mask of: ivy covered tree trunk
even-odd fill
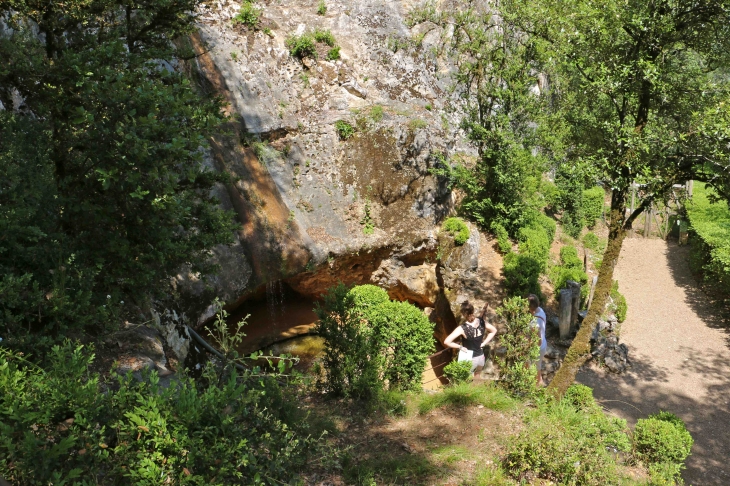
[[[589,358],[591,349],[590,341],[593,330],[604,311],[612,287],[614,270],[618,260],[624,239],[633,222],[645,209],[651,202],[650,198],[645,199],[632,214],[626,217],[626,200],[627,190],[616,190],[612,193],[608,241],[603,257],[603,262],[600,268],[593,301],[589,310],[559,370],[548,387],[548,391],[558,398],[562,397],[567,389],[574,381],[579,369]]]

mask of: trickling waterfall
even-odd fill
[[[279,319],[285,315],[285,300],[284,285],[281,280],[277,280],[266,283],[266,303],[271,320],[272,327],[276,325]]]

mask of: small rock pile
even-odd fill
[[[616,316],[612,315],[605,320],[600,320],[597,324],[595,328],[591,339],[592,349],[591,353],[593,358],[604,364],[612,373],[623,373],[631,364],[628,358],[628,348],[624,343],[619,344],[619,339],[617,334],[618,328],[618,322]]]

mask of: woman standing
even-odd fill
[[[485,358],[483,348],[493,339],[497,332],[497,329],[486,321],[485,316],[490,304],[485,304],[480,315],[475,317],[475,310],[473,305],[467,301],[461,303],[461,313],[465,320],[464,324],[456,328],[444,341],[444,345],[450,348],[457,349],[465,348],[473,352],[471,372],[481,371],[485,363]],[[459,336],[463,338],[463,345],[454,343]],[[490,333],[485,336],[486,332]]]

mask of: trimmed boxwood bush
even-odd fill
[[[605,193],[603,188],[599,186],[596,186],[583,191],[583,216],[587,227],[592,228],[595,226],[596,222],[602,215],[603,207],[604,207]]]
[[[453,361],[444,367],[444,375],[449,379],[449,384],[454,385],[466,382],[471,380],[473,376],[471,370],[472,363],[469,361]]]
[[[689,455],[694,441],[686,428],[684,422],[673,414],[666,412],[650,415],[648,419],[639,419],[635,427],[633,436],[634,448],[638,457],[650,463],[668,463],[676,465],[681,469],[686,459]]]
[[[418,308],[406,302],[391,302],[385,291],[373,285],[356,286],[350,289],[341,284],[329,290],[323,302],[314,309],[320,319],[314,331],[325,339],[325,352],[322,359],[325,375],[319,385],[333,394],[361,398],[376,398],[386,386],[390,390],[404,390],[417,388],[420,384],[426,358],[432,351],[434,345],[432,324]]]
[[[470,231],[467,225],[461,218],[455,217],[450,217],[443,222],[442,229],[443,231],[447,232],[453,236],[455,244],[459,246],[463,245],[470,237]]]

